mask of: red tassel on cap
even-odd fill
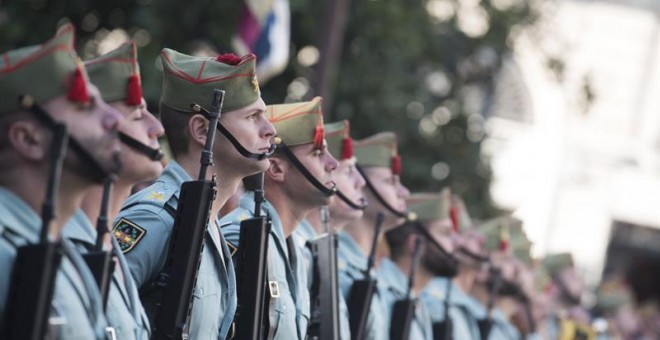
[[[341,157],[342,160],[347,159],[351,159],[353,156],[353,146],[352,139],[349,137],[345,137],[343,140],[343,145]]]
[[[80,67],[78,67],[75,72],[68,91],[67,98],[73,102],[86,103],[90,100],[86,82]]]
[[[321,149],[323,148],[324,136],[324,129],[323,125],[320,125],[316,126],[314,135],[313,139],[313,143],[316,149]]]
[[[229,65],[238,65],[242,60],[243,59],[234,54],[230,53],[225,53],[227,54],[222,54],[217,56],[215,60]]]
[[[395,175],[399,175],[401,174],[402,166],[401,157],[398,155],[394,156],[393,155],[391,162],[391,169],[393,174]]]
[[[128,80],[127,92],[126,103],[131,106],[139,106],[142,102],[142,93],[140,81],[140,77],[135,74],[129,77]]]
[[[452,223],[452,228],[454,232],[458,233],[459,231],[459,215],[457,207],[454,206],[450,208],[450,216]]]

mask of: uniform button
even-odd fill
[[[205,289],[201,288],[200,287],[199,292],[200,295],[204,295],[204,290]]]

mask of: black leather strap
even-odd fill
[[[335,186],[329,188],[324,185],[317,180],[305,167],[295,155],[288,147],[285,143],[281,143],[278,147],[291,162],[301,173],[304,177],[320,191],[327,196],[331,196],[335,194],[337,190]]]
[[[146,156],[153,161],[160,161],[164,156],[164,154],[160,148],[156,149],[150,147],[128,135],[122,132],[118,132],[118,135],[121,142],[132,148],[136,151]]]
[[[407,218],[407,213],[405,212],[398,211],[387,202],[385,200],[374,186],[366,175],[363,169],[357,164],[356,167],[365,180],[366,184],[369,189],[374,195],[379,202],[389,211],[396,216],[403,218]]]

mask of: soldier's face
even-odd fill
[[[55,120],[63,122],[68,125],[70,138],[75,139],[96,161],[102,167],[108,172],[117,174],[121,167],[120,154],[120,144],[116,131],[123,118],[121,114],[106,103],[101,97],[97,88],[93,85],[88,83],[88,89],[91,101],[87,104],[73,103],[64,96],[60,96],[44,104],[44,108],[52,115]],[[98,181],[102,179],[99,174],[93,173],[91,168],[81,161],[79,157],[72,152],[68,152],[65,164],[65,168],[73,171],[91,180]]]
[[[410,196],[409,190],[401,183],[398,175],[394,175],[389,167],[368,167],[364,169],[365,174],[369,179],[384,200],[395,209],[402,212],[406,210],[406,204],[405,199]],[[385,229],[392,228],[402,223],[403,219],[392,214],[377,200],[370,190],[365,190],[365,195],[370,203],[366,213],[373,217],[379,212],[385,213],[385,220],[384,225]]]
[[[323,146],[320,150],[312,143],[291,147],[291,150],[300,161],[305,168],[323,185],[328,188],[335,186],[334,177],[333,173],[336,169],[338,165],[337,161],[327,150],[325,140]],[[293,164],[289,163],[287,168],[286,181],[290,191],[300,198],[306,198],[311,203],[315,205],[328,205],[331,199],[324,194],[315,187],[298,171]]]
[[[266,105],[260,97],[256,102],[244,108],[229,112],[223,113],[219,121],[240,143],[244,148],[253,153],[264,153],[269,151],[274,136],[276,131],[273,125],[266,119],[265,115]],[[268,169],[269,163],[267,159],[259,160],[253,160],[245,158],[238,152],[223,134],[218,133],[216,136],[217,141],[216,144],[221,146],[220,154],[224,157],[231,157],[230,159],[236,160],[240,163],[228,163],[235,168],[241,164],[247,164],[247,168],[243,171],[245,176],[254,174]]]
[[[334,173],[334,178],[338,190],[339,190],[353,202],[357,204],[361,204],[365,200],[363,190],[365,183],[364,179],[357,170],[355,166],[355,159],[339,160],[339,164]],[[363,214],[363,210],[354,209],[348,205],[338,197],[334,196],[331,201],[330,206],[331,217],[333,221],[338,220],[349,222],[360,218]]]
[[[158,139],[164,132],[162,124],[152,113],[148,111],[144,98],[139,106],[128,105],[123,101],[109,103],[112,107],[122,114],[123,119],[119,126],[118,130],[123,133],[135,139],[145,145],[155,149],[161,148]],[[146,181],[156,177],[163,171],[163,164],[159,161],[154,161],[130,147],[123,145],[121,157],[122,167],[120,179],[127,182],[134,183]]]

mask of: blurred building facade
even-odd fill
[[[660,286],[660,277],[648,271],[660,272],[660,164],[660,0],[578,1],[557,1],[535,30],[518,34],[515,39],[515,53],[503,67],[491,114],[487,121],[488,136],[482,151],[493,167],[492,195],[495,202],[521,219],[535,245],[533,251],[537,256],[562,251],[571,251],[589,283],[595,284],[605,275],[617,272],[627,275],[627,280]]]

